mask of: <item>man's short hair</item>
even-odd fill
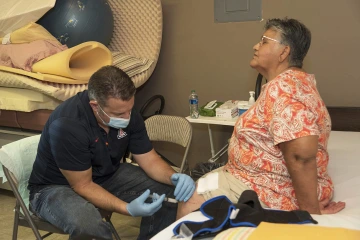
[[[282,19],[275,18],[273,19],[269,19],[266,23],[264,27],[266,31],[270,29],[279,32],[281,35],[281,42],[282,44],[290,46],[290,52],[289,63],[291,67],[298,67],[302,69],[303,61],[310,47],[311,41],[311,33],[309,29],[305,25],[299,21],[294,19],[286,18]]]
[[[134,84],[130,77],[127,74],[117,67],[113,66],[104,66],[94,73],[90,78],[88,85],[88,94],[90,100],[96,100],[100,105],[105,106],[108,99],[113,98],[120,99],[124,101],[128,101],[135,95],[136,89]]]

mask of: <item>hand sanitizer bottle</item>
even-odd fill
[[[255,102],[255,96],[254,98],[255,92],[253,91],[251,91],[249,92],[250,96],[248,103],[250,106],[254,104]]]

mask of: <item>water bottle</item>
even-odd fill
[[[197,119],[199,117],[198,100],[198,96],[195,91],[196,90],[192,90],[190,95],[189,98],[190,115],[191,118],[193,118]]]

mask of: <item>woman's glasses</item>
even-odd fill
[[[264,39],[266,39],[277,42],[280,44],[282,44],[282,42],[278,40],[265,36],[262,36],[260,42],[259,41],[260,46],[262,46],[264,42]]]

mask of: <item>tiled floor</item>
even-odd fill
[[[13,209],[15,205],[15,198],[12,192],[6,190],[0,189],[0,240],[12,240],[13,223],[14,215]],[[135,218],[122,215],[118,214],[113,214],[112,221],[116,229],[122,240],[127,240],[136,239],[139,232],[140,218]],[[31,229],[29,228],[19,227],[18,240],[34,240],[35,238]],[[53,234],[45,239],[52,240],[64,240],[68,239],[68,236],[64,235]]]

